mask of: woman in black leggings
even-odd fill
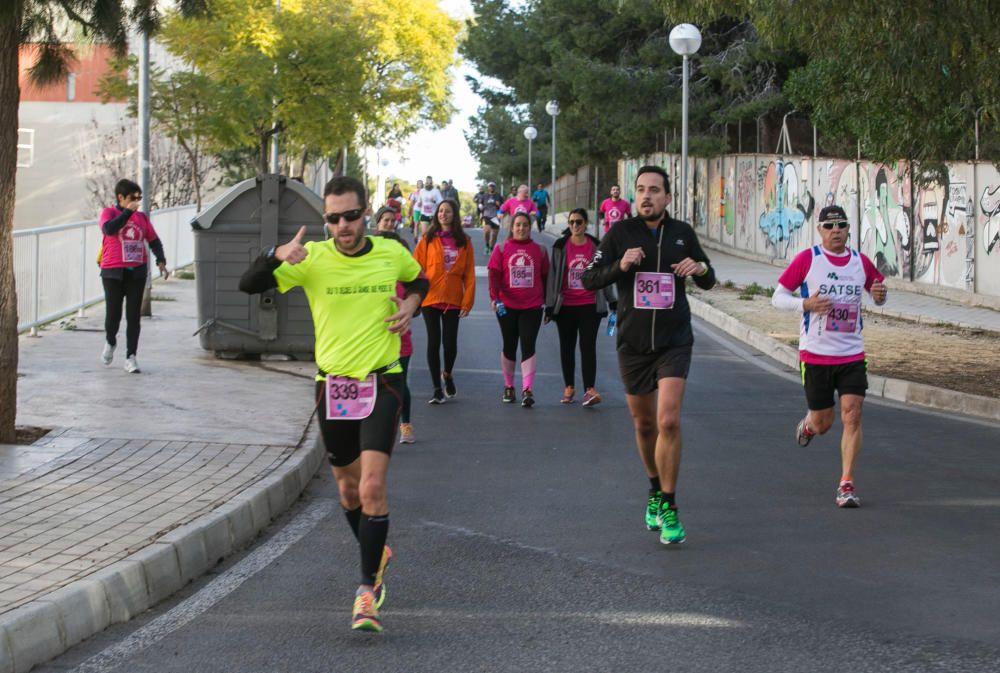
[[[442,404],[457,394],[453,371],[457,353],[459,319],[468,315],[473,305],[475,293],[475,266],[473,249],[460,223],[458,204],[449,198],[439,203],[426,233],[416,245],[414,256],[430,283],[430,289],[422,304],[422,313],[427,330],[427,360],[434,391],[429,404]],[[444,368],[441,367],[441,350],[443,342]]]
[[[597,292],[585,290],[582,283],[582,275],[592,260],[599,246],[599,241],[587,233],[588,218],[586,209],[578,208],[571,211],[568,218],[569,227],[553,245],[551,252],[551,271],[546,288],[546,321],[555,320],[559,335],[561,363],[565,386],[561,403],[573,404],[575,392],[575,351],[578,338],[581,357],[581,366],[584,391],[582,405],[586,407],[598,404],[603,400],[596,389],[596,341],[601,319],[608,314],[608,304],[614,310],[616,302],[613,287]]]
[[[147,242],[155,257],[162,278],[169,278],[163,247],[147,214],[139,212],[142,196],[140,186],[126,178],[116,183],[115,192],[117,207],[104,208],[98,221],[103,235],[100,259],[101,277],[105,293],[106,311],[105,326],[106,340],[101,357],[102,364],[110,365],[113,360],[124,301],[127,326],[125,372],[139,373],[136,356],[140,331],[140,307],[147,276]]]

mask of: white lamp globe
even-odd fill
[[[558,101],[554,100],[549,100],[546,105],[546,112],[551,116],[555,117],[560,113],[560,109]]]
[[[697,27],[688,23],[676,25],[671,31],[669,37],[669,42],[672,49],[676,54],[683,56],[689,56],[698,52],[702,42],[702,37],[700,32]]]
[[[530,141],[534,140],[537,136],[537,129],[533,126],[529,126],[524,129],[523,134],[526,139]]]

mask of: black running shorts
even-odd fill
[[[664,378],[687,378],[692,356],[692,349],[691,345],[670,348],[646,354],[634,352],[625,345],[618,349],[619,371],[626,393],[632,395],[642,395],[656,391],[658,387],[658,380]]]
[[[824,410],[834,407],[834,390],[840,395],[849,394],[865,396],[868,385],[866,359],[839,365],[824,365],[800,363],[800,371],[808,405],[809,410]]]
[[[325,382],[316,381],[317,411],[321,435],[331,464],[336,467],[344,467],[355,461],[363,450],[372,450],[391,455],[395,440],[402,404],[402,394],[405,377],[401,374],[380,374],[378,378],[376,403],[372,413],[364,420],[326,420],[326,397],[324,393]]]

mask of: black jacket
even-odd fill
[[[550,271],[547,278],[545,302],[545,315],[551,318],[557,315],[562,307],[563,297],[563,285],[565,278],[565,266],[566,262],[565,247],[570,238],[568,229],[554,242],[550,252]],[[613,287],[609,285],[601,291],[596,292],[596,312],[602,317],[607,315],[609,309],[616,310],[616,295]],[[599,248],[600,242],[593,236],[587,233],[587,238],[593,242],[595,249]]]
[[[617,223],[604,238],[597,253],[583,276],[583,284],[587,289],[597,290],[615,282],[618,293],[618,348],[624,347],[635,353],[648,353],[693,344],[689,304],[686,297],[684,278],[675,278],[675,296],[673,309],[635,309],[633,304],[635,275],[637,271],[669,273],[672,265],[688,257],[708,265],[708,271],[702,276],[692,278],[701,289],[710,289],[716,281],[714,272],[690,224],[666,216],[653,231],[640,217],[633,217]],[[646,255],[640,264],[632,266],[628,272],[622,272],[619,263],[626,250],[640,246]]]

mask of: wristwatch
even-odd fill
[[[275,258],[276,249],[276,246],[271,246],[271,248],[267,251],[266,255],[266,259],[271,260]]]

